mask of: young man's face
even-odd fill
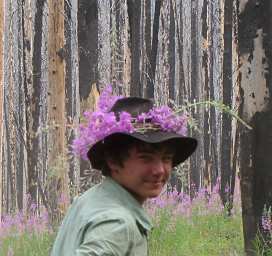
[[[125,188],[142,204],[146,199],[158,196],[162,190],[169,177],[170,173],[172,169],[173,157],[173,153],[170,153],[165,150],[157,151],[145,149],[141,150],[134,147],[129,151],[129,157],[124,161],[122,166],[109,162],[110,169],[112,170],[111,174],[112,178]]]

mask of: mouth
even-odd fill
[[[153,186],[158,187],[158,186],[162,186],[166,183],[162,180],[157,180],[153,181],[149,181],[145,182]]]

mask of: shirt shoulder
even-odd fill
[[[127,213],[125,209],[111,209],[111,210],[99,213],[99,216],[93,216],[86,224],[83,231],[82,240],[79,247],[77,248],[76,253],[77,256],[82,255],[129,255],[129,253],[132,249],[135,243],[135,236],[136,226],[132,217]]]

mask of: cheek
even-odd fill
[[[172,170],[172,165],[167,165],[165,168],[165,173],[169,176]]]

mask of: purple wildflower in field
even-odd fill
[[[150,200],[146,204],[146,208],[149,214],[155,219],[156,224],[156,217],[160,215],[158,213],[162,209],[166,209],[170,212],[171,220],[179,216],[185,219],[187,219],[190,223],[192,216],[201,216],[220,215],[224,213],[224,207],[221,200],[219,192],[219,187],[218,180],[217,184],[210,190],[206,188],[202,188],[198,190],[192,198],[189,194],[183,192],[179,192],[176,190],[165,192],[158,197]],[[239,183],[237,180],[237,189],[235,189],[233,205],[233,209],[240,209],[232,212],[234,214],[241,214],[241,201],[239,189]]]
[[[37,206],[34,204],[32,204],[29,209],[28,213],[20,211],[16,214],[12,215],[7,215],[3,216],[0,222],[0,241],[6,237],[13,236],[20,236],[26,232],[30,234],[41,234],[47,232],[51,234],[52,230],[49,224],[48,214],[45,208],[40,208],[40,214],[36,214]]]
[[[261,224],[264,231],[271,233],[272,236],[272,217],[271,206],[268,210],[267,207],[264,207],[264,209],[261,219]]]
[[[262,226],[265,231],[272,232],[272,224],[271,217],[269,216],[265,216],[263,215],[261,220],[262,222]]]

